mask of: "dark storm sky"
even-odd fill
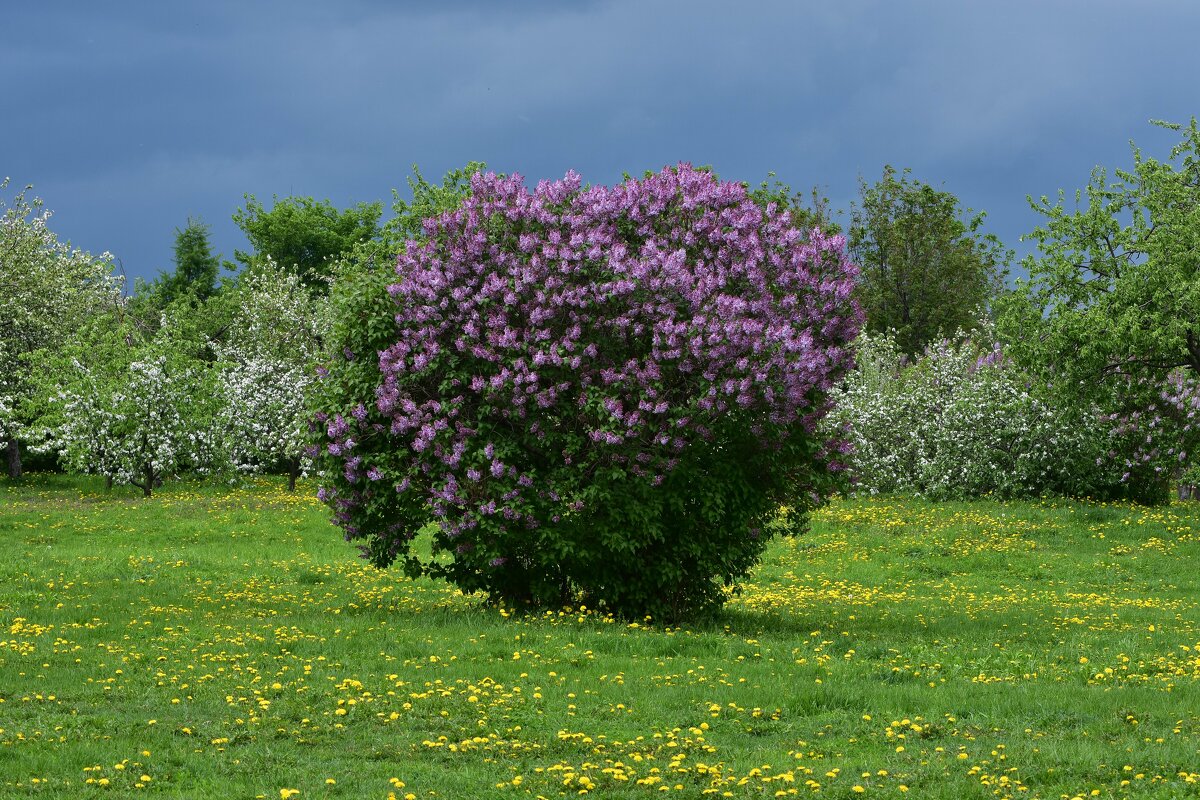
[[[244,195],[310,195],[343,206],[362,200],[389,200],[417,164],[429,179],[473,159],[533,181],[575,169],[592,184],[682,161],[712,165],[724,178],[760,182],[770,170],[797,189],[820,184],[838,207],[850,204],[860,173],[873,181],[889,162],[989,213],[988,228],[1012,247],[1038,222],[1024,197],[1080,188],[1095,165],[1128,166],[1130,139],[1161,158],[1177,137],[1146,124],[1152,117],[1183,123],[1200,111],[1200,4],[1191,0],[1124,2],[902,2],[886,0],[835,3],[623,0],[610,2],[203,2],[0,2],[0,108],[0,173],[34,189],[55,210],[54,230],[83,249],[114,252],[131,278],[170,268],[175,228],[198,216],[211,225],[214,249],[229,258],[246,242],[230,219]]]

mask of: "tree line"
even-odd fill
[[[93,471],[150,490],[175,471],[278,470],[294,476],[305,468],[306,394],[315,373],[327,359],[340,298],[366,294],[383,306],[397,253],[424,236],[424,220],[460,205],[482,164],[471,163],[434,185],[415,172],[410,203],[393,197],[393,217],[383,224],[383,203],[362,203],[343,209],[305,197],[276,197],[269,208],[250,195],[233,217],[252,247],[228,263],[212,253],[207,225],[193,218],[175,232],[174,269],[124,292],[109,254],[85,253],[58,239],[45,206],[23,189],[4,202],[0,238],[0,429],[10,475],[19,475],[23,450],[53,454],[66,467]],[[1160,409],[1172,385],[1193,380],[1200,369],[1200,282],[1197,254],[1200,235],[1200,135],[1193,120],[1168,158],[1160,161],[1133,150],[1133,167],[1109,174],[1099,169],[1073,200],[1030,199],[1046,221],[1031,236],[1040,249],[1023,263],[1029,279],[1013,287],[1005,284],[1013,253],[984,229],[984,214],[965,208],[955,195],[889,165],[873,183],[860,178],[858,199],[846,212],[835,212],[818,190],[803,194],[775,181],[753,188],[749,195],[761,206],[785,207],[799,230],[843,233],[850,259],[859,268],[854,290],[869,334],[890,337],[902,357],[913,361],[946,337],[996,339],[1027,374],[1063,395],[1085,396],[1100,414],[1137,421]]]

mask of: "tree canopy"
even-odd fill
[[[1132,143],[1133,168],[1114,170],[1114,181],[1103,168],[1096,167],[1086,188],[1075,193],[1075,208],[1068,210],[1061,190],[1056,201],[1029,199],[1033,208],[1045,217],[1045,223],[1031,234],[1041,253],[1024,261],[1030,279],[1021,286],[1026,313],[1010,313],[1007,325],[1010,336],[1041,352],[1034,360],[1077,380],[1094,381],[1115,377],[1163,379],[1178,367],[1200,376],[1200,130],[1194,117],[1188,126],[1156,123],[1184,135],[1164,162],[1146,156]],[[1037,323],[1044,318],[1040,337],[1017,337],[1015,328]]]
[[[382,203],[361,203],[341,211],[326,200],[318,202],[309,197],[275,197],[273,208],[267,209],[253,195],[245,196],[246,206],[233,214],[233,220],[244,232],[254,249],[253,253],[235,250],[237,260],[248,266],[257,258],[271,257],[283,269],[294,272],[306,286],[315,291],[326,292],[337,259],[380,235],[379,221],[382,211]]]
[[[32,410],[23,407],[31,394],[31,357],[40,351],[59,348],[90,314],[119,297],[119,283],[113,275],[110,254],[94,256],[59,240],[49,226],[51,214],[40,199],[27,199],[28,185],[7,204],[0,200],[0,330],[0,442],[6,443],[10,476],[19,476],[21,469],[18,441]],[[0,190],[8,189],[8,179],[0,182]]]
[[[994,236],[980,232],[985,214],[962,210],[956,196],[911,178],[909,171],[886,166],[879,182],[869,185],[860,178],[860,200],[851,213],[849,240],[852,258],[860,268],[859,298],[866,313],[866,329],[877,334],[894,330],[899,347],[909,355],[921,352],[928,344],[957,330],[972,331],[1001,288],[1011,255]]]

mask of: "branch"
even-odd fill
[[[1162,360],[1150,358],[1132,358],[1123,359],[1123,360],[1106,365],[1101,371],[1102,375],[1122,374],[1126,372],[1124,368],[1133,365],[1138,365],[1149,368],[1167,371],[1182,367],[1189,367],[1193,365],[1190,360],[1178,361]]]

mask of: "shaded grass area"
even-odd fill
[[[1200,797],[1200,600],[1198,510],[1191,505],[1145,508],[1068,502],[933,504],[908,499],[842,500],[820,512],[808,536],[774,542],[753,578],[719,618],[677,630],[619,622],[580,608],[533,615],[489,607],[438,583],[378,571],[357,560],[306,489],[289,496],[280,480],[235,489],[185,484],[167,487],[150,500],[74,477],[37,476],[0,488],[0,796],[123,796],[322,797],[732,797]]]

